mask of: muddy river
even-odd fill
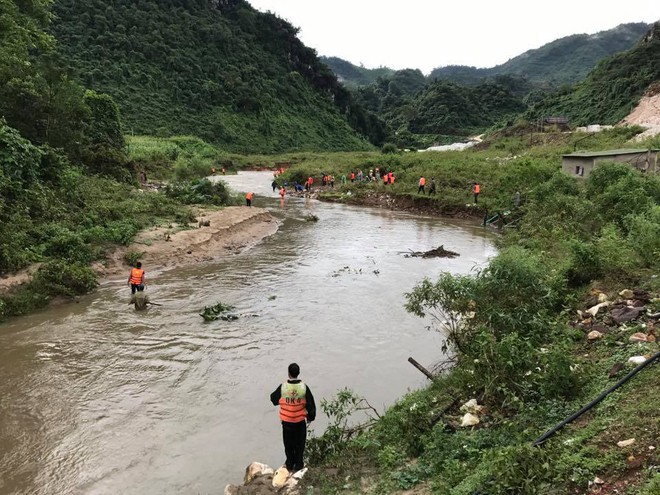
[[[286,366],[296,360],[318,402],[349,386],[381,410],[408,390],[423,386],[426,378],[406,361],[410,355],[428,367],[441,360],[441,336],[425,329],[426,322],[405,312],[403,295],[425,276],[434,278],[442,271],[465,273],[483,267],[495,253],[491,234],[478,225],[383,210],[352,207],[290,197],[282,205],[270,187],[270,173],[252,172],[224,178],[235,190],[256,192],[254,205],[268,208],[283,221],[278,232],[254,247],[221,261],[155,273],[147,268],[150,298],[163,305],[138,314],[127,304],[129,296],[124,277],[103,282],[98,291],[74,304],[63,305],[0,325],[0,494],[221,494],[225,484],[240,482],[245,466],[255,459],[277,467],[285,460],[277,411],[269,402],[269,395],[286,376]],[[199,310],[220,301],[236,306],[236,312],[250,315],[236,321],[203,323]],[[442,245],[461,254],[455,259],[404,258],[402,252],[428,250]],[[314,429],[321,431],[325,422],[321,413]],[[305,222],[304,217],[312,212],[319,222]]]

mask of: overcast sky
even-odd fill
[[[336,56],[369,68],[387,66],[394,69],[417,68],[428,74],[433,68],[453,64],[491,67],[502,63],[528,50],[565,36],[583,33],[595,33],[628,22],[652,22],[660,20],[660,0],[552,0],[548,1],[500,0],[296,0],[247,0],[260,11],[271,11],[300,29],[299,37],[306,45],[316,49],[319,55]]]

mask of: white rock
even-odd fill
[[[603,334],[601,332],[594,330],[593,329],[587,336],[588,340],[592,341],[595,340],[602,338]]]
[[[629,358],[628,362],[632,364],[638,365],[643,363],[648,359],[644,356],[634,356],[630,358]]]
[[[637,332],[639,333],[635,333],[628,338],[632,342],[648,342],[647,335],[641,332]]]
[[[601,485],[605,483],[605,481],[598,477],[596,477],[593,482],[596,484]]]
[[[299,480],[303,478],[308,470],[308,468],[305,468],[301,470],[296,472],[292,477],[298,480]]]
[[[461,425],[462,427],[466,427],[478,425],[480,421],[478,417],[470,413],[467,413],[463,416]]]
[[[481,412],[483,410],[484,406],[478,404],[476,399],[470,399],[470,400],[463,404],[460,408],[460,410],[464,412],[468,412],[473,414],[477,414]]]
[[[239,488],[238,486],[230,484],[226,486],[224,490],[223,495],[237,495],[238,493]]]
[[[607,307],[611,305],[611,301],[606,301],[598,304],[588,309],[589,310],[585,311],[593,316],[596,316],[600,308],[602,308]]]
[[[295,477],[290,477],[286,482],[285,486],[287,487],[287,490],[292,490],[296,487],[299,482],[299,480],[294,478]]]
[[[635,443],[635,439],[633,438],[617,442],[617,446],[622,448],[625,447],[632,445]]]
[[[246,469],[244,479],[244,484],[249,484],[255,477],[266,475],[273,474],[273,469],[267,465],[259,462],[252,462]]]

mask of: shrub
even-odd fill
[[[36,292],[52,296],[62,295],[71,297],[71,296],[84,294],[94,289],[98,284],[95,272],[90,267],[77,262],[70,263],[60,260],[55,260],[48,262],[41,266],[35,275],[30,285]]]
[[[574,239],[568,242],[569,250],[569,255],[568,264],[566,270],[566,275],[568,283],[571,287],[577,287],[586,284],[602,275],[603,271],[603,265],[596,248],[592,243],[586,243]]]
[[[382,146],[381,150],[383,154],[393,154],[398,152],[398,150],[397,146],[393,143],[386,143]]]
[[[644,213],[626,216],[626,221],[629,226],[628,231],[628,241],[638,255],[649,268],[657,267],[660,263],[660,205],[655,205]]]

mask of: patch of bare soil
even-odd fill
[[[228,207],[220,210],[210,210],[200,209],[196,212],[199,222],[186,225],[171,225],[155,227],[139,233],[133,243],[128,246],[116,248],[103,262],[94,263],[93,267],[100,277],[111,277],[127,275],[129,268],[126,262],[126,256],[130,253],[139,253],[139,258],[148,273],[194,263],[213,260],[239,252],[254,245],[277,231],[279,222],[263,208]],[[30,281],[41,264],[35,264],[25,269],[0,279],[0,293],[8,291],[13,287]]]
[[[647,91],[640,101],[636,108],[625,118],[621,122],[622,125],[639,125],[646,128],[646,131],[634,137],[634,141],[640,141],[646,138],[660,134],[660,83],[655,83],[649,87]]]
[[[179,226],[165,226],[157,227],[141,232],[131,245],[117,249],[102,263],[97,263],[94,267],[101,276],[110,277],[127,273],[126,254],[139,253],[139,258],[147,272],[171,268],[194,263],[214,260],[224,256],[234,254],[254,245],[277,231],[279,224],[277,220],[265,210],[259,208],[237,207],[228,207],[221,210],[199,210],[197,214],[199,223],[187,225],[185,231]]]

